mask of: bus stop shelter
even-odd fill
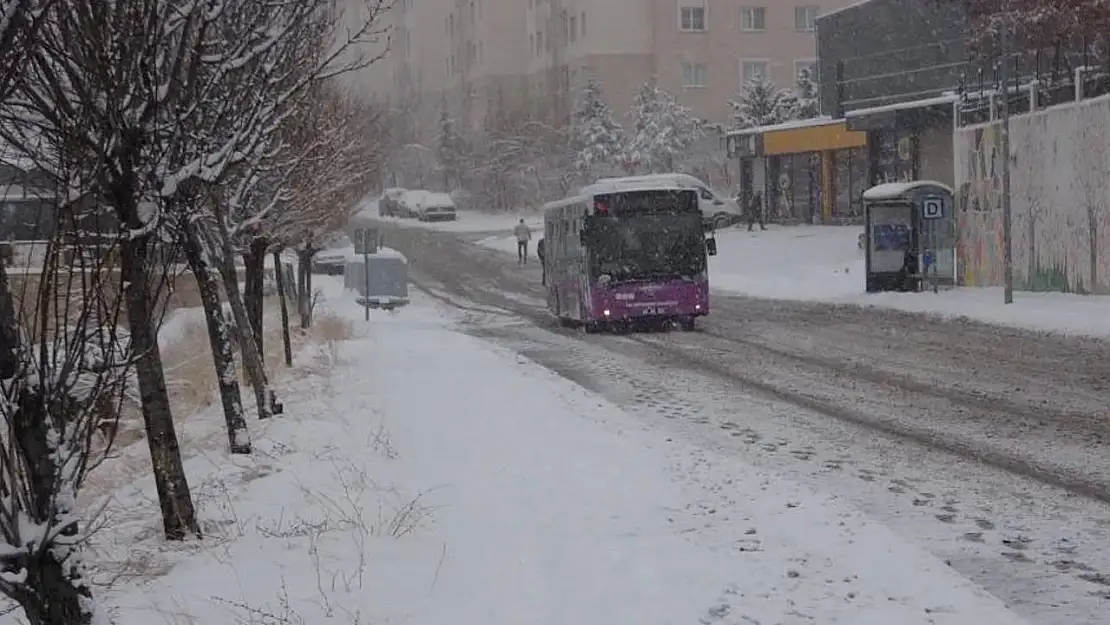
[[[928,288],[933,290],[954,285],[956,272],[954,194],[951,188],[937,181],[913,181],[882,184],[872,187],[863,193],[865,220],[865,259],[866,291],[870,293],[882,291],[918,291]]]

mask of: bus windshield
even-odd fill
[[[621,217],[597,215],[588,218],[587,227],[590,255],[590,273],[593,280],[605,275],[614,283],[640,280],[695,279],[706,269],[706,254],[701,213],[665,215],[628,215]]]

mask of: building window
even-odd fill
[[[577,24],[578,24],[576,15],[569,18],[569,41],[572,42],[576,41],[577,35]]]
[[[584,10],[581,14],[580,24],[581,32],[581,37],[584,38],[587,36],[587,26],[586,13]]]
[[[707,30],[706,23],[706,6],[703,4],[699,6],[680,6],[679,11],[679,29],[683,31],[698,32],[703,32]]]
[[[743,83],[757,79],[769,80],[769,62],[766,60],[743,60],[741,63],[741,79]]]
[[[815,30],[816,23],[819,7],[815,6],[799,6],[795,8],[795,29],[799,31],[811,31]]]
[[[766,7],[742,7],[740,14],[740,30],[756,32],[765,30],[766,14]]]
[[[693,63],[685,62],[682,64],[683,76],[683,86],[689,88],[702,88],[706,86],[706,74],[707,72],[705,63]]]
[[[804,71],[807,74],[808,78],[812,83],[817,84],[818,80],[818,68],[816,60],[812,59],[794,60],[794,75],[795,79],[799,78]]]

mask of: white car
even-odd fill
[[[714,228],[723,228],[738,223],[743,220],[744,213],[735,200],[720,195],[701,180],[691,175],[676,173],[666,173],[620,178],[624,181],[634,181],[639,180],[665,182],[678,186],[697,190],[699,198],[699,206],[706,224],[710,225]],[[597,182],[602,183],[613,179],[602,179]]]
[[[406,210],[411,210],[419,220],[424,222],[447,220],[453,221],[457,219],[456,209],[450,194],[420,190],[406,192],[402,197],[400,202]]]
[[[407,191],[402,188],[386,188],[379,199],[379,215],[385,217],[410,217],[415,215],[405,215],[400,202],[401,199]]]

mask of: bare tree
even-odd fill
[[[298,250],[298,264],[307,271],[319,247],[315,244],[343,226],[360,203],[375,186],[380,178],[387,136],[384,127],[385,116],[380,108],[356,100],[332,89],[322,88],[315,92],[311,105],[290,129],[289,139],[301,148],[290,152],[282,170],[281,183],[271,187],[270,200],[276,205],[264,227],[265,235],[274,249],[293,248]],[[300,283],[298,298],[303,327],[310,325],[310,271]]]
[[[133,343],[122,329],[123,300],[114,277],[114,244],[101,238],[95,246],[86,246],[74,225],[72,205],[57,211],[55,233],[49,243],[35,290],[23,289],[19,299],[0,264],[0,417],[5,425],[0,440],[0,593],[17,602],[31,625],[86,625],[95,622],[97,608],[81,560],[81,548],[92,527],[81,527],[76,501],[86,478],[111,449],[125,389],[132,383]]]
[[[232,116],[220,115],[210,118],[211,129],[207,135],[237,137],[232,155],[220,169],[205,176],[213,227],[203,234],[219,268],[236,327],[245,367],[255,393],[260,419],[281,411],[271,387],[262,352],[262,285],[265,259],[272,245],[264,227],[280,205],[284,155],[294,147],[287,142],[282,132],[303,108],[317,85],[378,61],[388,45],[388,28],[381,25],[381,19],[391,3],[387,0],[364,0],[357,28],[337,38],[336,0],[291,1],[267,4],[264,10],[273,13],[271,22],[284,25],[283,38],[249,60],[233,81],[225,81],[218,89]],[[241,252],[244,258],[247,297],[241,292],[235,261]],[[366,42],[379,46],[369,54],[351,54],[353,45]],[[257,19],[259,8],[247,9],[253,12],[247,21]]]

